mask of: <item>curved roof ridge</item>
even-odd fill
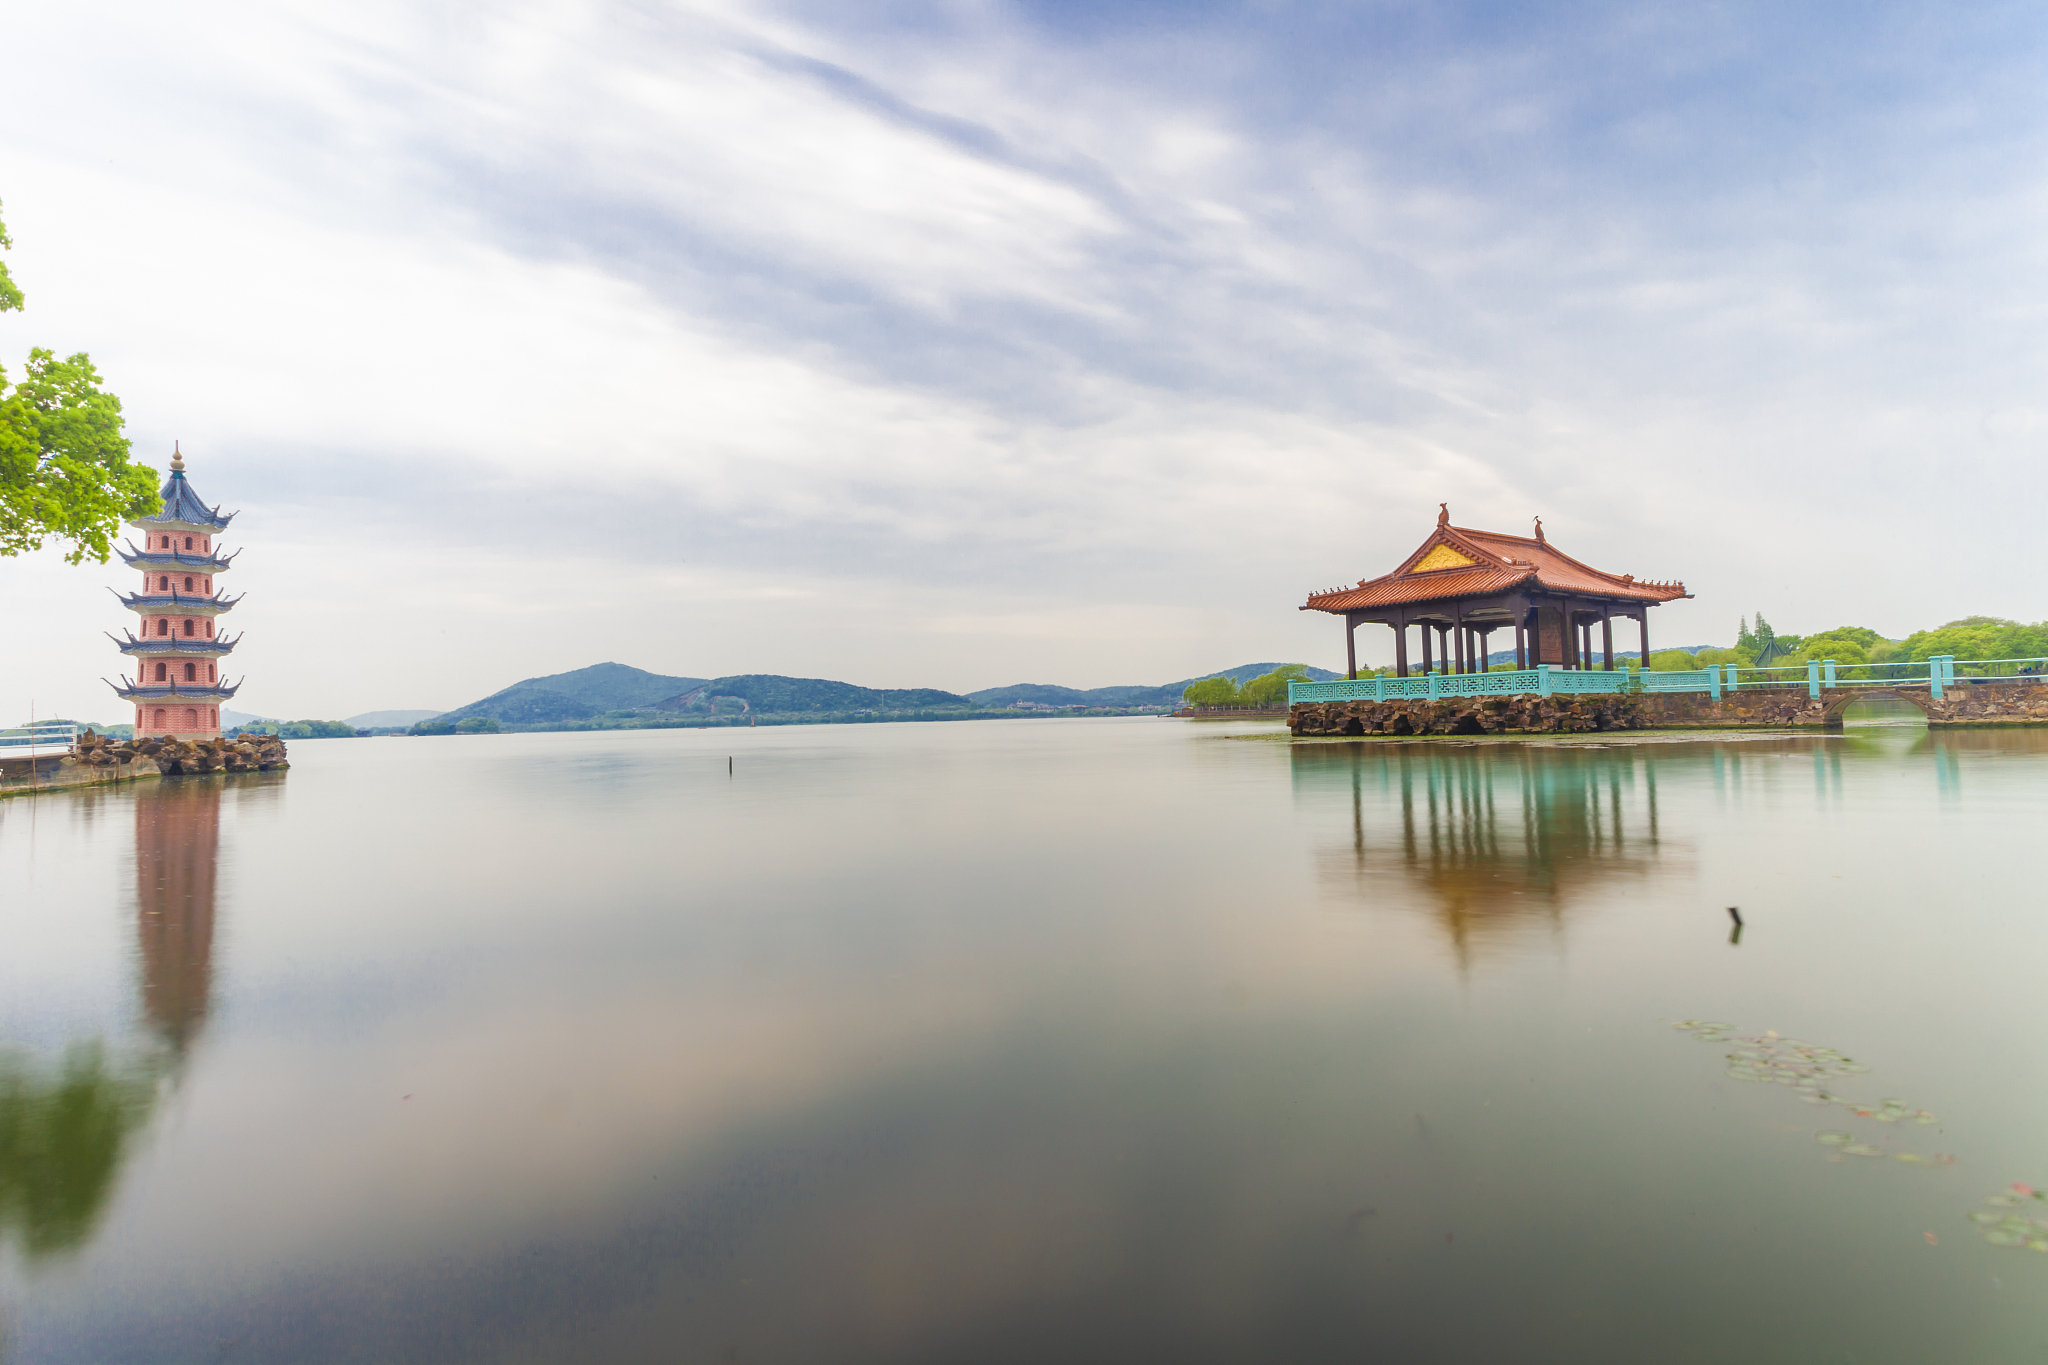
[[[1502,593],[1530,583],[1552,592],[1656,603],[1688,595],[1682,581],[1661,582],[1601,570],[1566,553],[1540,535],[1531,537],[1451,525],[1445,507],[1425,540],[1391,572],[1358,581],[1356,586],[1311,593],[1303,608],[1337,612]],[[1473,562],[1417,570],[1439,545],[1447,547]]]
[[[153,515],[133,519],[129,524],[141,527],[180,524],[209,527],[214,530],[225,529],[237,514],[220,515],[217,505],[210,507],[201,500],[187,480],[182,468],[174,467],[160,492],[162,508]]]

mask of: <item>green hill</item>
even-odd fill
[[[871,689],[832,680],[791,678],[777,675],[738,675],[712,680],[701,687],[704,697],[737,697],[746,701],[752,710],[767,713],[930,710],[971,708],[973,704],[967,697],[935,689]]]
[[[436,719],[458,720],[472,716],[484,716],[509,724],[535,724],[586,719],[611,711],[648,707],[704,684],[705,679],[659,675],[611,661],[560,674],[526,679],[481,700],[449,712]]]

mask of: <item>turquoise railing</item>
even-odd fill
[[[1561,669],[1547,664],[1528,669],[1468,674],[1432,673],[1426,676],[1403,678],[1381,676],[1323,682],[1291,682],[1288,694],[1289,703],[1356,700],[1427,699],[1482,696],[1622,693],[1631,690],[1632,673]]]
[[[1717,699],[1726,691],[1765,688],[1803,688],[1816,700],[1824,690],[1851,687],[1927,686],[1936,699],[1958,683],[1958,667],[1966,669],[1962,682],[2048,673],[2048,659],[1958,660],[1948,655],[1921,661],[1877,664],[1843,664],[1833,660],[1817,660],[1797,665],[1753,667],[1711,665],[1701,669],[1645,672],[1570,670],[1548,665],[1508,671],[1401,678],[1381,676],[1324,682],[1290,682],[1288,703],[1513,695],[1648,693],[1705,693]]]

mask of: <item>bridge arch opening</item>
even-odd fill
[[[1895,726],[1925,728],[1927,719],[1923,710],[1909,702],[1893,697],[1881,697],[1853,700],[1842,713],[1842,723],[1846,726]]]

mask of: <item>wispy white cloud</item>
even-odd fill
[[[1460,520],[1517,528],[1532,514],[1588,559],[1693,583],[1700,603],[1671,609],[1662,638],[1711,638],[1760,605],[1792,629],[1857,618],[1894,631],[1969,609],[2043,615],[2023,584],[2036,487],[2043,266],[2039,20],[2013,9],[1943,25],[1907,9],[1844,15],[1574,8],[1507,16],[1457,9],[1115,11],[974,4],[921,14],[746,4],[581,4],[434,10],[388,5],[42,12],[20,30],[35,59],[0,94],[0,185],[32,311],[0,320],[0,356],[36,343],[92,351],[124,398],[145,452],[185,439],[203,492],[247,508],[250,659],[262,708],[316,713],[459,701],[520,676],[610,657],[693,673],[759,668],[965,688],[1027,676],[1084,683],[1173,677],[1253,654],[1334,658],[1338,635],[1291,610],[1303,589],[1383,570],[1449,498]],[[322,668],[311,600],[404,644],[403,682]],[[8,565],[41,638],[80,638],[106,615],[70,587],[92,572]],[[113,667],[89,643],[52,646],[11,706]],[[1979,573],[1943,576],[1934,549],[1959,537],[1994,547]],[[335,594],[340,545],[375,547]],[[516,651],[488,623],[500,610],[526,621]]]

